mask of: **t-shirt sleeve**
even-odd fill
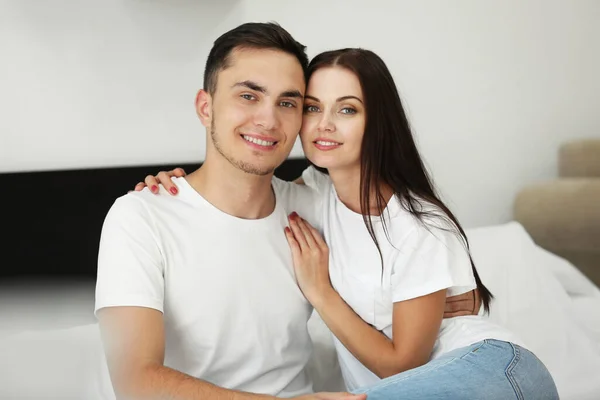
[[[96,293],[95,314],[100,308],[118,306],[136,306],[152,308],[163,312],[164,288],[163,259],[159,238],[156,233],[152,218],[143,202],[132,193],[116,200],[106,216],[102,229],[99,249]]]
[[[302,174],[302,178],[306,186],[310,187],[312,189],[321,194],[325,192],[332,185],[330,177],[326,174],[319,171],[313,166],[309,166],[304,170]]]
[[[288,214],[295,212],[318,230],[322,232],[322,207],[323,201],[322,196],[310,187],[306,185],[298,184],[282,180],[275,177],[273,179],[274,187],[277,191],[278,201],[282,201],[284,205],[285,211]]]
[[[453,230],[448,230],[437,227],[424,226],[419,223],[407,236],[400,245],[400,254],[393,266],[391,279],[392,291],[392,302],[398,302],[423,296],[440,290],[447,289],[447,297],[465,293],[474,289],[476,285],[468,253],[461,237]]]

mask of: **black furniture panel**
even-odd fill
[[[1,207],[0,230],[2,234],[0,241],[0,283],[15,278],[23,278],[37,280],[82,280],[95,279],[99,239],[102,225],[107,212],[115,200],[124,194],[147,175],[156,173],[161,170],[170,170],[177,166],[183,167],[188,173],[196,169],[200,164],[180,164],[176,165],[162,165],[14,173],[0,173],[0,203]],[[275,172],[280,179],[291,180],[297,178],[308,164],[305,159],[289,159]]]

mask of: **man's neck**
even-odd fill
[[[245,219],[260,219],[269,216],[275,208],[275,196],[272,189],[272,174],[260,176],[247,173],[235,167],[224,158],[217,156],[212,158],[207,158],[202,167],[187,176],[187,181],[200,195],[217,208],[230,215]]]

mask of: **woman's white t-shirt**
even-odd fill
[[[339,199],[329,176],[320,172],[310,166],[302,175],[305,184],[318,192],[322,201],[323,219],[323,233],[330,250],[330,278],[334,288],[351,308],[365,321],[392,339],[392,319],[394,303],[426,295],[446,288],[448,297],[468,292],[477,287],[466,247],[452,224],[440,217],[428,219],[426,226],[402,207],[397,197],[392,196],[381,218],[373,215],[371,219],[380,246],[383,263],[382,268],[380,255],[364,223],[363,216],[347,208]],[[513,334],[490,322],[485,316],[466,316],[443,320],[432,354],[432,359],[452,350],[467,346],[485,339],[496,339],[522,344]],[[380,379],[357,360],[334,335],[334,340],[341,368],[348,390],[352,390],[377,383]],[[432,204],[425,210],[440,216]],[[382,217],[385,219],[389,241],[383,229]]]

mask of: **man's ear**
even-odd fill
[[[196,110],[197,114],[200,119],[202,124],[207,128],[211,126],[212,118],[212,97],[206,90],[202,89],[198,91],[195,102]]]

